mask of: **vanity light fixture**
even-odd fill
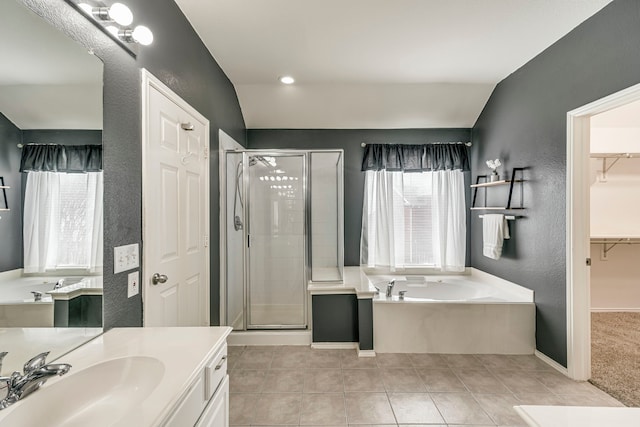
[[[135,56],[137,52],[135,44],[147,46],[153,42],[153,34],[149,28],[143,25],[131,26],[134,20],[134,16],[129,7],[120,2],[116,2],[112,3],[108,0],[65,0],[79,9],[99,27],[110,35]]]
[[[294,83],[295,81],[295,79],[293,77],[289,76],[282,76],[278,78],[281,83],[289,85]]]

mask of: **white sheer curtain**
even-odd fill
[[[370,267],[382,267],[394,270],[400,268],[422,267],[435,268],[444,271],[463,271],[465,267],[466,237],[466,215],[463,171],[457,170],[412,173],[379,171],[366,170],[361,241],[361,264]]]
[[[53,172],[27,172],[23,221],[24,255],[24,273],[41,273],[47,271],[61,269],[85,269],[92,272],[102,272],[103,244],[103,172],[95,172],[72,174]]]

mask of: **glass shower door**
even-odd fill
[[[306,206],[306,154],[262,153],[251,152],[245,154],[245,174],[248,178],[248,192],[249,196],[248,211],[248,266],[247,329],[283,329],[306,328],[306,253],[305,230]]]

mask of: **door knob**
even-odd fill
[[[152,277],[152,283],[153,285],[157,285],[159,283],[164,283],[166,282],[168,278],[166,275],[162,275],[158,273],[154,273]]]

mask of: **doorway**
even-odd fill
[[[142,70],[143,118],[142,152],[143,228],[142,282],[145,326],[209,326],[209,121],[146,70]]]
[[[591,164],[591,120],[595,116],[640,100],[640,85],[636,85],[571,111],[567,113],[567,231],[566,239],[567,315],[567,372],[570,378],[577,380],[589,380],[591,376],[592,355],[591,350],[591,291],[590,287],[592,256],[600,256],[591,252],[591,185],[592,181]]]

